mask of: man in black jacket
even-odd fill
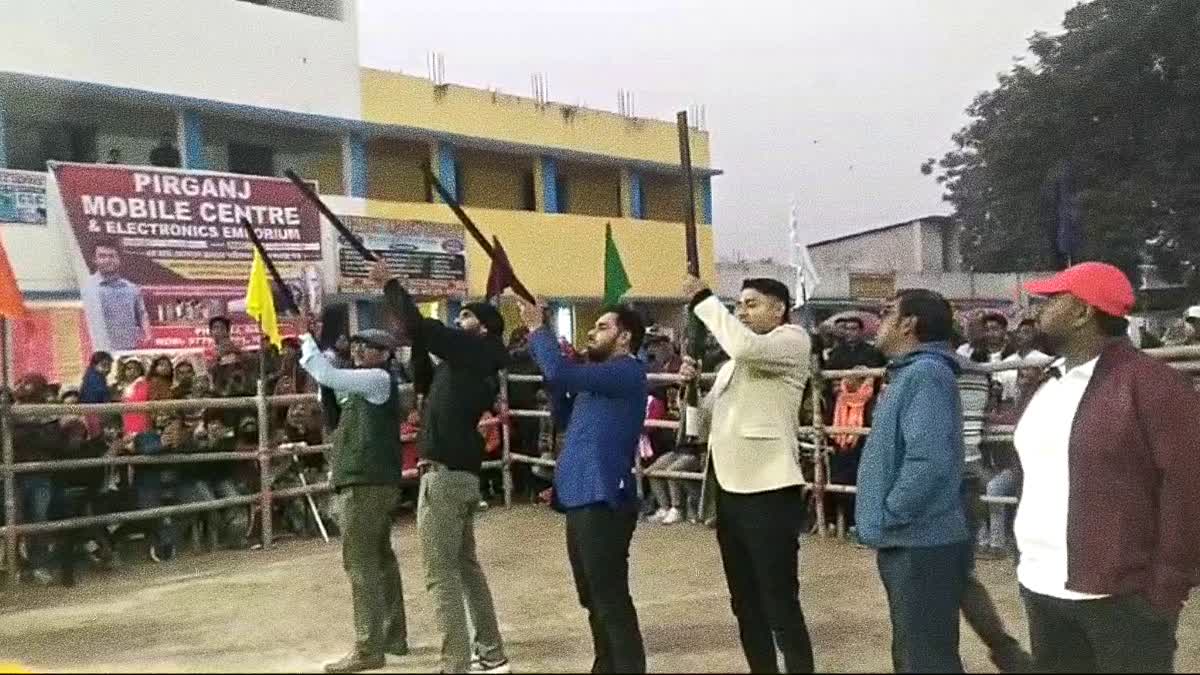
[[[492,407],[499,389],[498,372],[506,366],[508,354],[503,342],[504,321],[496,308],[483,302],[465,305],[452,329],[435,319],[422,317],[412,297],[381,261],[371,272],[371,280],[383,285],[388,308],[400,321],[410,340],[441,361],[434,369],[424,405],[419,441],[421,473],[418,502],[418,529],[422,543],[427,588],[433,596],[436,620],[442,637],[441,660],[444,673],[482,672],[503,674],[509,671],[488,583],[476,556],[473,523],[481,497],[479,475],[485,447],[477,426],[483,413]]]

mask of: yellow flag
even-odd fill
[[[245,298],[247,314],[257,320],[263,332],[277,348],[281,347],[281,339],[273,297],[265,263],[257,249],[255,249],[254,256]]]

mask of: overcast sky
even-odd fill
[[[1059,31],[1063,14],[1076,0],[858,0],[854,2],[791,0],[700,3],[693,0],[460,0],[420,5],[392,0],[359,0],[362,64],[424,76],[428,50],[444,53],[446,81],[530,95],[530,73],[545,72],[551,100],[615,110],[618,88],[635,92],[637,115],[667,119],[692,104],[705,104],[715,166],[726,172],[713,181],[718,256],[786,256],[789,199],[797,198],[803,235],[810,241],[947,211],[939,185],[918,171],[923,160],[951,149],[950,136],[967,120],[963,111],[977,92],[994,87],[997,75],[1026,53],[1026,38],[1036,30]]]

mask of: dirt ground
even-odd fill
[[[272,550],[186,555],[167,565],[132,564],[114,573],[86,575],[76,588],[7,588],[0,597],[0,664],[14,664],[29,671],[122,672],[316,672],[324,662],[343,655],[352,638],[349,592],[337,542],[285,541]],[[480,516],[478,537],[481,558],[489,575],[509,656],[516,672],[584,672],[590,668],[590,641],[584,612],[577,606],[564,550],[562,518],[543,507],[523,506],[510,509],[493,508]],[[669,527],[640,525],[632,549],[632,582],[652,672],[746,672],[712,531],[683,524]],[[839,542],[807,538],[802,546],[802,602],[813,637],[818,669],[836,672],[889,672],[890,633],[884,600],[871,552]],[[413,654],[405,658],[390,657],[386,672],[426,672],[438,669],[430,609],[420,570],[414,524],[410,519],[397,526],[393,540],[401,561]],[[980,573],[1014,632],[1027,642],[1011,563],[981,562]],[[1181,618],[1178,670],[1200,671],[1200,612],[1192,605]],[[994,672],[981,644],[964,624],[962,651],[968,672]]]

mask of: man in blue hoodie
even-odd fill
[[[859,465],[856,519],[860,541],[878,550],[877,564],[887,594],[893,630],[892,653],[895,672],[963,672],[959,651],[959,609],[970,561],[970,538],[960,497],[964,458],[961,403],[956,380],[958,365],[948,343],[954,325],[952,309],[944,297],[924,289],[902,290],[885,305],[876,344],[889,359],[889,383],[877,403],[869,436]]]
[[[529,347],[545,378],[555,417],[567,423],[565,443],[556,467],[554,486],[557,503],[565,511],[568,555],[581,605],[587,609],[594,646],[593,673],[645,673],[646,659],[637,614],[630,595],[628,579],[628,553],[638,514],[636,487],[631,473],[639,436],[643,431],[648,395],[645,365],[635,358],[646,332],[639,313],[624,306],[605,308],[588,335],[587,364],[573,364],[563,357],[556,337],[543,326],[543,308],[521,302],[521,319],[530,330]]]

